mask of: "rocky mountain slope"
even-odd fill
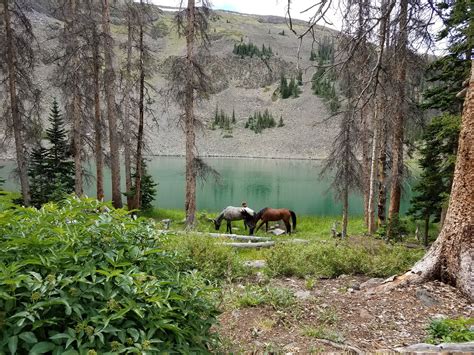
[[[249,15],[223,11],[215,11],[210,22],[210,36],[212,45],[206,68],[216,91],[197,106],[197,116],[204,124],[197,134],[198,152],[204,156],[295,158],[324,158],[332,145],[337,128],[336,119],[324,121],[329,115],[323,101],[312,93],[310,79],[315,70],[309,60],[312,43],[309,38],[303,42],[300,55],[300,67],[304,69],[302,92],[299,98],[282,99],[273,95],[278,86],[281,74],[289,76],[296,74],[298,40],[288,29],[282,17]],[[168,71],[173,60],[184,54],[185,42],[177,34],[172,11],[163,11],[154,23],[154,28],[146,38],[146,42],[155,53],[157,70],[150,82],[155,89],[153,108],[155,113],[154,119],[147,117],[147,134],[149,155],[184,155],[184,139],[179,120],[181,110],[169,100],[161,96],[168,86]],[[36,35],[46,51],[54,51],[55,40],[50,40],[52,29],[63,25],[52,13],[47,0],[35,1],[30,15]],[[244,126],[250,115],[267,109],[278,120],[281,116],[285,126],[266,129],[258,135]],[[271,47],[274,54],[267,62],[258,58],[241,57],[232,53],[235,44],[242,40],[246,43],[251,42],[258,46]],[[46,93],[44,100],[46,111],[53,96],[60,97],[60,93],[51,86],[52,65],[42,65],[37,74]],[[116,9],[112,29],[115,38],[118,63],[126,56],[119,46],[126,41],[126,28],[120,17],[120,12]],[[235,111],[236,121],[231,130],[210,129],[216,107],[230,115]],[[332,34],[330,30],[321,29],[316,34],[316,40]],[[301,29],[305,26],[302,22],[297,24]]]

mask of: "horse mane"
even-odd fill
[[[262,209],[258,212],[256,214],[254,218],[258,221],[268,208],[269,207],[266,207]]]

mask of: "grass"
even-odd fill
[[[266,260],[267,265],[264,271],[269,277],[294,276],[307,279],[306,286],[309,290],[314,287],[316,277],[336,277],[342,274],[355,275],[365,275],[373,277],[386,277],[405,271],[423,256],[424,250],[420,248],[409,248],[397,243],[390,244],[370,236],[364,236],[365,230],[363,218],[351,218],[349,224],[349,234],[353,236],[345,240],[333,239],[330,232],[336,217],[300,216],[297,221],[297,230],[294,234],[272,237],[278,244],[270,249],[235,250],[220,244],[221,240],[200,235],[170,235],[165,245],[187,259],[186,263],[215,279],[223,278],[229,280],[239,279],[254,272],[241,264],[246,260]],[[184,211],[155,209],[143,214],[156,220],[171,219],[170,231],[182,231],[184,227]],[[205,233],[216,232],[211,219],[218,214],[200,210],[196,218],[196,231]],[[308,240],[308,244],[281,243],[295,238]],[[236,233],[245,234],[242,221],[232,223],[239,228]],[[258,236],[269,235],[260,229]],[[220,232],[225,231],[224,223]]]
[[[344,342],[344,339],[342,335],[338,332],[330,328],[324,327],[325,326],[320,326],[316,327],[308,326],[303,329],[302,334],[309,337],[320,339],[324,339],[332,341],[336,343],[340,343]]]
[[[229,306],[233,309],[253,307],[265,305],[271,306],[274,310],[282,310],[290,308],[296,304],[296,298],[290,289],[282,287],[262,286],[250,284],[242,287],[235,287],[229,290],[231,291],[225,296],[225,304]]]
[[[463,317],[455,319],[436,319],[431,322],[427,329],[429,335],[426,341],[433,344],[459,342],[465,342],[474,341],[474,330],[471,329],[474,325],[474,318],[461,318]]]

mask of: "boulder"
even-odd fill
[[[278,236],[286,233],[287,232],[279,228],[277,228],[273,230],[270,232],[276,236]]]

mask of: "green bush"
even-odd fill
[[[474,331],[470,329],[474,326],[474,318],[459,318],[457,319],[438,319],[431,322],[427,329],[429,335],[426,341],[429,343],[436,344],[447,342],[465,342],[474,341]]]
[[[363,245],[351,245],[347,242],[331,243],[324,244],[316,243],[309,245],[303,245],[281,244],[266,252],[267,272],[270,276],[294,276],[303,277],[311,275],[322,277],[336,277],[342,274],[361,274],[376,277],[384,277],[399,273],[407,269],[422,256],[423,251],[410,249],[397,245],[393,246],[382,243],[367,243]]]
[[[192,235],[179,235],[170,239],[165,246],[167,250],[175,252],[174,262],[180,270],[185,271],[199,270],[209,280],[216,282],[226,280],[230,281],[245,275],[246,270],[238,256],[238,252],[231,247],[223,245],[221,240],[208,237]]]
[[[216,321],[217,311],[210,289],[199,274],[179,272],[174,264],[174,256],[161,249],[162,241],[156,236],[154,224],[143,219],[134,220],[123,210],[117,210],[95,200],[69,198],[61,205],[47,204],[38,210],[33,208],[17,208],[0,212],[0,321],[0,352],[70,354],[175,352],[206,352],[210,343],[216,339],[209,329]]]

